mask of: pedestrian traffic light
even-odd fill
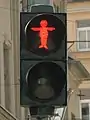
[[[66,28],[67,30],[66,23],[66,14],[64,13],[29,13],[25,12],[24,14],[23,11],[20,15],[20,99],[21,105],[25,106],[43,106],[41,105],[50,106],[63,106],[67,104],[67,47],[67,43],[66,32],[67,34]]]

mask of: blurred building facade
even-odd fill
[[[19,36],[20,32],[19,27],[19,23],[20,5],[20,1],[18,0],[0,0],[0,35],[0,106],[0,114],[1,120],[6,120],[5,115],[7,116],[7,114],[9,115],[10,118],[10,114],[8,114],[9,113],[10,113],[15,117],[12,117],[12,120],[15,120],[16,118],[20,119],[18,120],[25,119],[24,108],[21,108],[20,105],[20,96],[19,92],[20,88],[20,84],[19,67]],[[3,116],[2,118],[2,113],[4,112]],[[7,117],[8,120],[10,120],[11,119]],[[7,111],[9,111],[9,112],[7,113]]]
[[[67,110],[67,114],[65,117],[65,119],[72,119],[70,120],[81,119],[90,120],[90,114],[89,116],[90,110],[90,94],[89,96],[90,90],[90,0],[68,0],[64,2],[65,9],[64,7],[65,12],[67,12],[67,38],[68,44],[67,42],[68,55],[75,61],[70,61],[68,67],[68,88],[72,88],[73,89],[73,93],[70,98],[68,104]],[[57,0],[55,2],[54,0],[55,7],[59,9],[55,11],[58,12],[58,11],[62,12],[62,10],[59,3],[61,2]],[[83,41],[85,42],[82,42]]]
[[[90,110],[90,77],[90,1],[88,0],[68,0],[67,7],[67,29],[68,49],[69,47],[68,52],[72,58],[73,58],[82,65],[76,72],[75,74],[75,71],[73,71],[74,75],[76,75],[76,73],[82,72],[82,77],[78,77],[77,80],[78,81],[80,81],[80,84],[78,88],[80,92],[80,99],[79,108],[80,106],[79,112],[80,116],[78,117],[81,119],[90,120],[90,114],[89,116]],[[73,110],[75,110],[71,107],[71,101],[70,104],[68,106],[68,112],[69,114],[72,110],[76,118],[78,118],[77,114],[76,116],[77,108],[74,112]],[[74,105],[74,103],[72,103],[73,107]],[[75,98],[74,98],[75,100],[77,99]],[[84,75],[85,72],[85,77]],[[82,42],[83,41],[85,42]]]

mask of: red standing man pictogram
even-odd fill
[[[47,24],[48,26],[48,22],[45,20],[41,20],[40,23],[40,27],[36,27],[30,28],[34,31],[41,31],[39,32],[40,40],[41,44],[40,44],[39,48],[43,48],[48,49],[47,45],[48,35],[48,31],[52,31],[56,29],[53,27],[48,27]]]

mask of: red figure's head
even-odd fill
[[[45,20],[41,20],[40,24],[42,28],[43,27],[46,27],[48,24],[49,23]]]

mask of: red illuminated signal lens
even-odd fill
[[[34,31],[39,31],[40,43],[39,48],[43,48],[48,49],[47,43],[48,37],[48,31],[52,31],[56,29],[53,27],[48,27],[48,23],[47,20],[41,20],[40,23],[40,27],[32,27],[31,29]]]
[[[65,24],[63,22],[64,18],[63,14],[62,16],[61,14],[59,18],[58,15],[48,14],[44,13],[46,14],[40,14],[33,17],[32,18],[30,21],[28,18],[28,21],[26,25],[25,26],[25,38],[24,43],[25,41],[25,47],[28,51],[40,56],[48,56],[50,54],[55,54],[53,53],[58,52],[59,49],[61,49],[60,47],[64,41],[65,37],[66,30],[65,28]]]

